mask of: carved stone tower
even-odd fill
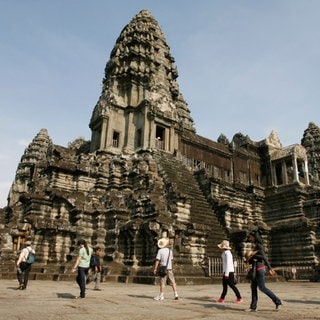
[[[179,131],[184,130],[195,132],[189,110],[176,81],[178,73],[164,36],[157,22],[148,11],[143,10],[133,18],[131,22],[124,28],[116,42],[105,69],[105,75],[101,97],[94,109],[89,127],[92,129],[91,152],[101,149],[115,154],[124,153],[131,153],[139,149],[153,148],[162,149],[172,154],[177,147]]]

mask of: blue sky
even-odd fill
[[[29,143],[42,128],[46,128],[54,143],[64,146],[81,136],[90,140],[90,131],[88,125],[93,108],[100,95],[105,66],[116,40],[124,26],[142,9],[148,9],[157,20],[165,35],[179,72],[178,82],[182,93],[189,106],[198,134],[216,141],[222,132],[230,141],[238,131],[256,141],[264,140],[273,129],[277,131],[283,146],[299,143],[310,121],[320,126],[319,106],[320,84],[320,0],[271,0],[265,1],[219,0],[90,0],[0,0],[0,207],[6,206],[6,199],[20,159]]]

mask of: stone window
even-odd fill
[[[291,160],[287,161],[286,162],[286,169],[287,179],[287,183],[292,183],[294,180],[294,171],[293,167],[292,162]]]
[[[207,163],[204,163],[205,169],[206,172],[211,174],[212,172],[212,165]]]
[[[156,128],[156,148],[158,149],[165,150],[165,128],[162,127],[157,125]]]
[[[116,131],[113,132],[112,146],[118,148],[119,146],[120,133]]]
[[[231,177],[230,170],[224,170],[224,180],[228,182],[231,182]]]
[[[239,182],[243,184],[247,184],[248,183],[247,178],[247,173],[242,171],[239,171]]]
[[[214,166],[214,169],[213,174],[214,178],[221,178],[221,171],[219,167]]]
[[[299,180],[304,183],[305,183],[305,171],[303,162],[301,160],[297,159],[297,163],[298,169]]]
[[[281,163],[277,163],[276,165],[275,163],[275,167],[276,181],[276,185],[281,185],[283,184],[282,167]]]
[[[141,147],[142,145],[142,130],[140,129],[138,129],[136,133],[135,142],[135,147]]]

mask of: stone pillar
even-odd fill
[[[173,127],[170,127],[169,132],[169,151],[172,153],[174,153],[175,150],[178,150],[179,147],[177,135],[176,136],[175,131]]]
[[[281,162],[282,174],[283,184],[288,184],[288,180],[287,169],[286,162],[284,161]]]
[[[305,174],[306,184],[308,185],[310,184],[309,179],[308,164],[307,160],[305,160],[304,163],[304,168]]]
[[[293,180],[299,182],[298,168],[297,163],[297,159],[295,155],[293,155],[292,163],[293,167]]]
[[[105,150],[107,147],[107,138],[108,124],[108,120],[107,118],[103,118],[101,130],[100,150],[101,149]]]
[[[230,161],[230,181],[228,182],[234,183],[234,166],[233,159],[231,156]]]
[[[169,129],[167,128],[165,128],[164,141],[164,150],[166,151],[170,150],[170,140]]]
[[[123,140],[123,150],[125,150],[127,152],[132,152],[134,149],[134,139],[136,132],[136,130],[133,125],[133,112],[129,111],[127,115],[127,125],[126,127],[124,136],[122,140]],[[120,144],[119,147],[121,148]]]
[[[151,120],[150,123],[149,141],[149,145],[151,148],[155,148],[156,146],[156,126],[154,120]]]
[[[144,149],[150,146],[149,139],[150,124],[150,120],[148,116],[148,111],[146,107],[144,107],[144,125],[142,129],[142,146]]]

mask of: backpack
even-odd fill
[[[93,267],[97,266],[96,255],[94,254],[92,254],[90,260],[90,268],[95,268]]]
[[[33,264],[35,261],[35,256],[28,248],[29,253],[27,258],[26,263],[31,264]]]

